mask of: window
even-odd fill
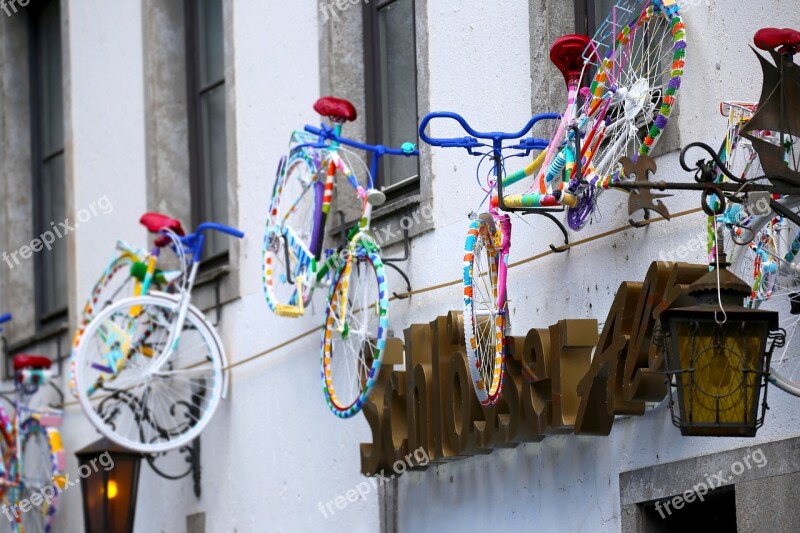
[[[31,3],[29,10],[32,155],[33,195],[33,235],[40,235],[67,219],[65,189],[64,122],[60,4],[57,0]],[[67,272],[67,239],[57,239],[50,250],[43,250],[35,254],[36,307],[39,326],[66,318],[68,307]]]
[[[187,68],[192,218],[193,226],[206,221],[228,224],[226,117],[224,42],[223,9],[222,0],[186,0],[187,48]],[[229,238],[216,232],[208,232],[206,236],[205,255],[207,259],[212,259],[211,264],[228,262]]]
[[[617,0],[575,0],[576,26],[576,33],[592,36],[600,25],[609,14],[617,3]]]
[[[407,142],[414,142],[418,136],[417,82],[415,20],[414,0],[382,0],[365,3],[364,8],[364,33],[367,135],[368,142],[396,148]],[[378,188],[384,188],[389,199],[416,193],[419,189],[419,167],[417,158],[395,157],[384,157],[376,180]]]
[[[689,493],[691,500],[683,494],[657,501],[638,504],[641,509],[643,519],[639,529],[640,533],[681,533],[687,531],[711,531],[720,532],[737,531],[736,495],[734,486],[725,486],[707,493],[700,502],[695,493]],[[675,509],[675,502],[681,507]]]

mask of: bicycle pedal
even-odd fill
[[[275,314],[279,316],[293,318],[298,318],[303,316],[304,312],[302,309],[296,306],[293,306],[282,304],[276,306],[275,310]]]

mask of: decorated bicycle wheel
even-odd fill
[[[338,254],[342,262],[334,277],[327,304],[321,345],[321,374],[323,390],[329,407],[334,414],[342,418],[349,418],[361,411],[373,389],[378,377],[386,344],[388,321],[388,292],[384,267],[377,246],[366,237],[356,237],[345,252]]]
[[[182,446],[197,437],[210,421],[225,391],[225,360],[221,342],[213,328],[198,310],[190,306],[182,324],[178,324],[179,312],[177,299],[152,295],[125,299],[107,307],[88,326],[77,353],[75,378],[78,397],[85,413],[98,430],[111,440],[124,447],[145,453],[161,452]]]
[[[591,189],[582,193],[577,206],[569,209],[568,222],[572,229],[579,230],[591,219],[598,193],[623,177],[620,159],[624,157],[635,159],[640,155],[649,155],[661,137],[675,106],[685,65],[686,41],[685,25],[676,4],[666,9],[660,0],[644,2],[619,2],[628,9],[619,8],[606,19],[592,43],[602,59],[596,62],[597,70],[590,88],[591,98],[580,121],[588,125],[583,147],[584,176]],[[611,45],[606,44],[609,35],[614,35]],[[589,57],[598,58],[593,52],[586,52]]]
[[[727,114],[729,122],[726,136],[722,143],[718,153],[720,159],[729,172],[740,179],[749,180],[766,175],[759,158],[750,140],[740,135],[742,126],[747,123],[752,114],[752,106],[728,104],[730,108]],[[729,202],[723,214],[716,218],[716,235],[714,227],[714,218],[709,217],[709,256],[714,258],[716,239],[723,238],[723,250],[730,252],[738,246],[751,243],[756,236],[751,227],[752,217],[743,205]],[[709,200],[711,209],[716,209],[718,204],[713,195]],[[721,172],[718,181],[723,182],[727,181],[726,175]]]
[[[756,237],[748,245],[736,246],[733,251],[733,271],[752,287],[752,293],[746,302],[747,306],[779,312],[780,327],[786,330],[786,342],[783,347],[774,349],[770,368],[770,381],[791,394],[800,396],[800,306],[800,262],[796,259],[800,252],[800,227],[786,219],[773,214],[755,218],[747,225]],[[800,213],[800,198],[789,197],[779,201],[796,213]]]
[[[18,533],[47,533],[51,531],[55,516],[58,497],[57,496],[56,483],[63,483],[59,475],[57,458],[51,447],[50,439],[46,430],[35,419],[28,419],[21,426],[21,462],[12,457],[10,470],[12,479],[18,481],[9,492],[10,500],[19,510],[19,503],[24,500],[31,502],[30,509],[26,512],[18,511],[14,521],[14,531]],[[45,493],[54,495],[48,499],[42,498]],[[39,501],[41,505],[33,505],[34,501]]]
[[[464,264],[464,332],[471,377],[476,395],[481,404],[488,405],[496,402],[502,391],[504,368],[504,315],[498,307],[498,270],[500,255],[495,243],[500,235],[491,219],[476,220],[471,224],[466,241]]]
[[[131,276],[131,267],[134,261],[129,255],[124,254],[114,259],[105,270],[93,288],[89,299],[83,308],[78,328],[74,335],[68,368],[69,373],[68,380],[70,391],[77,399],[77,392],[75,388],[74,373],[75,357],[76,351],[87,326],[98,312],[117,300],[135,295],[134,294],[135,279]]]
[[[283,310],[302,309],[310,302],[314,281],[309,279],[311,272],[311,264],[314,257],[311,250],[314,241],[322,237],[314,232],[317,227],[318,206],[322,205],[324,184],[317,180],[317,169],[313,157],[301,150],[286,160],[281,161],[273,191],[262,250],[263,257],[262,266],[264,294],[269,308],[277,314],[289,314]],[[299,297],[297,280],[303,277],[302,302]]]

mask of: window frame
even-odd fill
[[[50,230],[47,221],[42,221],[43,183],[44,165],[60,156],[64,162],[64,177],[66,181],[66,139],[60,148],[48,154],[44,153],[43,141],[44,127],[42,120],[43,116],[41,106],[43,91],[38,67],[39,43],[39,16],[44,7],[52,2],[57,3],[60,17],[62,7],[60,0],[41,0],[31,2],[26,8],[27,21],[30,112],[32,200],[32,228],[34,238]],[[52,310],[45,309],[45,293],[56,289],[49,286],[44,271],[45,254],[34,252],[34,291],[35,325],[37,330],[45,329],[53,324],[62,322],[68,318],[69,308],[69,293],[66,266],[62,270],[67,279],[64,286],[66,303],[63,308]],[[63,68],[63,56],[61,59],[62,89],[61,93],[62,105],[62,127],[65,127],[64,113]],[[60,38],[58,53],[63,55],[63,34],[60,28],[59,33]],[[61,199],[66,203],[66,197]]]
[[[371,144],[383,144],[384,121],[382,96],[383,86],[380,49],[379,11],[401,0],[375,0],[363,4],[364,68],[365,110],[366,141]],[[418,160],[416,176],[404,179],[383,189],[386,178],[385,173],[385,164],[380,165],[377,176],[374,176],[376,188],[385,192],[388,202],[421,193],[420,173],[421,169]],[[416,53],[417,41],[417,8],[415,0],[410,0],[412,5],[414,53],[414,82],[416,107],[415,112],[417,125],[419,122],[419,115],[418,62]],[[412,133],[411,141],[417,138],[416,132]]]
[[[574,0],[575,18],[575,29],[576,33],[591,36],[593,36],[596,30],[596,4],[595,0]]]
[[[204,30],[197,21],[200,7],[197,0],[184,0],[185,33],[186,37],[186,71],[189,151],[191,230],[195,228],[201,223],[210,221],[211,215],[205,209],[205,186],[208,171],[207,160],[208,156],[203,147],[203,136],[206,132],[203,125],[202,96],[220,87],[225,87],[228,81],[223,67],[222,78],[201,86],[202,39]],[[200,269],[202,272],[230,265],[230,247],[211,256],[209,251],[207,238]],[[230,178],[226,169],[226,181],[229,182]],[[224,36],[223,38],[223,61],[224,59]],[[224,109],[227,121],[228,110]],[[225,145],[226,159],[229,156]],[[230,222],[213,220],[225,224]],[[225,136],[227,140],[227,130]]]

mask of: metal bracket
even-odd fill
[[[400,300],[407,299],[412,291],[410,280],[407,274],[396,265],[393,263],[404,262],[410,258],[410,238],[408,229],[403,228],[403,241],[404,253],[402,257],[388,258],[383,258],[382,260],[384,264],[399,273],[405,281],[407,286],[407,295],[403,296],[393,291],[393,296]]]
[[[221,283],[220,278],[217,278],[215,282],[214,293],[215,291],[215,320],[213,324],[212,324],[214,328],[217,328],[221,322],[222,308],[220,292],[220,287]]]
[[[671,217],[668,207],[660,200],[673,196],[668,194],[660,194],[654,193],[652,189],[646,189],[642,189],[632,190],[629,195],[628,208],[631,216],[637,211],[641,210],[645,211],[644,220],[649,220],[649,213],[651,210],[656,212],[669,221]],[[642,182],[646,183],[650,182],[650,176],[657,171],[657,166],[655,161],[651,158],[647,156],[639,156],[635,162],[626,156],[620,159],[625,175],[635,175],[638,182]],[[646,225],[629,218],[629,224],[635,228],[641,228]]]
[[[340,233],[342,241],[341,246],[342,250],[348,247],[347,233],[348,235],[348,229],[344,211],[342,210],[337,210],[335,214],[339,217],[340,225],[336,228],[332,228],[335,233]]]
[[[201,496],[201,476],[200,453],[201,446],[199,436],[193,440],[191,444],[181,447],[176,451],[186,455],[185,461],[190,465],[188,470],[178,475],[174,475],[168,474],[159,469],[155,464],[157,458],[167,454],[145,455],[146,460],[155,473],[164,479],[173,480],[179,480],[192,474],[194,494],[199,499]]]
[[[650,221],[650,209],[644,209],[643,221],[641,222],[634,221],[633,218],[629,218],[628,222],[633,228],[640,229],[648,225],[644,221]]]
[[[170,480],[177,480],[192,475],[194,493],[198,500],[201,496],[201,473],[200,454],[201,448],[200,437],[198,436],[189,444],[181,447],[176,451],[186,455],[185,460],[189,466],[188,470],[178,475],[171,475],[164,472],[154,465],[157,457],[162,456],[167,454],[146,455],[146,458],[152,469],[161,477]],[[189,415],[195,420],[199,419],[199,397],[193,396],[192,401],[192,405],[188,406],[189,410]]]

